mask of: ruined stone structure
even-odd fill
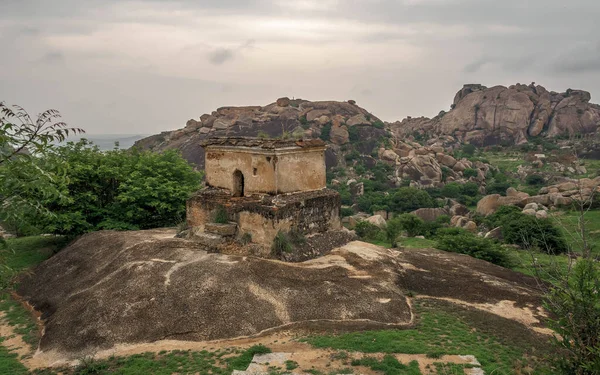
[[[192,236],[207,245],[216,247],[242,238],[262,248],[262,254],[266,255],[278,231],[288,232],[293,230],[306,235],[341,228],[339,213],[340,207],[339,193],[326,188],[326,173],[324,155],[326,144],[320,140],[296,141],[290,140],[229,137],[207,139],[202,144],[205,151],[206,187],[187,201],[187,220]]]

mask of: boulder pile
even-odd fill
[[[541,188],[538,195],[531,196],[526,193],[517,191],[513,188],[508,188],[506,197],[498,194],[487,195],[480,200],[477,205],[477,213],[487,216],[495,212],[499,207],[509,205],[520,207],[524,209],[524,213],[541,217],[546,217],[548,210],[560,207],[568,207],[575,203],[590,203],[594,198],[596,194],[600,193],[600,176],[593,179],[588,178],[578,179],[569,179],[561,183]]]
[[[423,146],[417,143],[408,141],[396,141],[391,148],[379,148],[378,155],[381,160],[395,167],[395,175],[398,185],[404,179],[409,179],[412,187],[439,187],[448,182],[457,182],[464,183],[470,181],[478,183],[484,190],[486,176],[489,171],[496,168],[489,164],[478,161],[473,162],[465,158],[457,159],[445,151],[449,148],[444,143],[442,139],[427,146]],[[467,169],[470,173],[464,174]]]

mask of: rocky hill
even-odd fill
[[[301,263],[288,263],[266,259],[209,253],[196,242],[174,238],[175,230],[156,229],[130,232],[101,231],[84,235],[21,279],[19,294],[43,315],[44,330],[39,349],[51,357],[79,358],[121,344],[147,343],[162,340],[205,341],[258,335],[278,329],[375,329],[412,326],[417,312],[410,301],[413,293],[421,299],[440,300],[513,319],[523,324],[520,334],[527,334],[530,329],[544,333],[539,310],[541,302],[534,279],[471,257],[429,249],[394,251],[359,241],[351,242],[322,257]],[[479,317],[483,321],[489,321],[489,317]]]
[[[416,136],[452,136],[461,142],[482,146],[500,144],[517,144],[526,143],[529,138],[538,136],[553,137],[595,133],[600,125],[600,106],[590,103],[591,96],[589,92],[570,89],[563,93],[550,92],[543,87],[533,83],[529,85],[517,84],[509,87],[495,86],[490,88],[477,84],[467,84],[456,94],[450,112],[441,111],[438,116],[431,119],[423,117],[417,118],[409,117],[401,121],[388,124],[397,137]]]

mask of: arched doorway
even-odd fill
[[[244,177],[241,171],[237,170],[233,173],[233,196],[236,197],[243,197],[244,195]]]

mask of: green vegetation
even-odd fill
[[[475,234],[465,231],[459,228],[447,228],[438,230],[438,238],[436,248],[451,252],[456,252],[469,255],[475,258],[484,260],[504,267],[511,268],[514,264],[514,262],[505,250],[502,249],[500,245],[491,240],[476,236]]]
[[[555,283],[546,297],[545,307],[551,314],[550,325],[558,335],[553,337],[554,344],[560,349],[561,355],[553,359],[565,373],[583,375],[600,374],[600,264],[596,261],[589,259],[581,259],[574,266],[571,274]]]
[[[271,353],[270,349],[262,345],[255,345],[241,352],[232,348],[216,351],[187,351],[177,350],[169,352],[138,354],[126,357],[113,357],[103,360],[97,360],[90,358],[83,358],[79,366],[72,368],[66,367],[49,370],[36,371],[35,373],[41,375],[52,375],[60,373],[67,375],[108,375],[112,374],[129,375],[149,374],[158,375],[185,374],[198,374],[229,375],[234,370],[245,370],[255,354]]]
[[[538,219],[533,216],[523,214],[519,208],[511,206],[504,206],[484,220],[489,228],[502,227],[502,233],[504,238],[504,242],[521,246],[523,248],[535,248],[553,254],[558,254],[568,252],[568,245],[564,238],[563,234],[551,219]]]
[[[330,134],[332,126],[332,124],[333,123],[329,122],[325,124],[321,130],[320,137],[321,140],[325,141],[329,141],[330,139]]]
[[[216,211],[214,219],[214,223],[223,224],[225,224],[229,222],[228,214],[226,210],[223,206],[219,206]]]
[[[351,362],[352,366],[363,366],[368,367],[373,370],[378,371],[385,375],[421,375],[417,361],[413,361],[406,365],[399,362],[396,358],[391,355],[387,355],[380,361],[371,357],[365,357],[361,359],[356,359]]]
[[[522,327],[516,328],[519,324],[490,315],[478,315],[485,313],[469,311],[432,301],[414,300],[415,307],[420,317],[418,324],[414,329],[358,332],[337,335],[313,336],[304,340],[316,347],[370,353],[397,353],[416,354],[439,353],[461,355],[466,353],[473,354],[480,362],[486,374],[511,375],[528,365],[533,368],[533,374],[546,375],[554,373],[539,359],[549,352],[549,345],[543,340],[539,340],[538,336],[523,331]]]
[[[95,146],[84,140],[77,143],[71,143],[57,148],[46,158],[47,168],[58,173],[61,168],[68,178],[57,187],[66,198],[63,202],[48,200],[42,202],[52,213],[54,217],[43,220],[32,218],[31,225],[47,232],[71,235],[102,229],[143,229],[174,225],[185,216],[185,203],[191,193],[200,187],[201,174],[193,170],[189,164],[174,151],[159,153],[131,150],[114,150],[103,153]]]
[[[26,375],[29,373],[27,369],[18,359],[18,355],[12,351],[10,351],[5,347],[1,344],[6,338],[0,337],[0,374],[22,375]]]
[[[271,248],[271,252],[273,256],[279,257],[284,254],[292,252],[292,245],[288,235],[286,232],[279,231],[275,237]]]

